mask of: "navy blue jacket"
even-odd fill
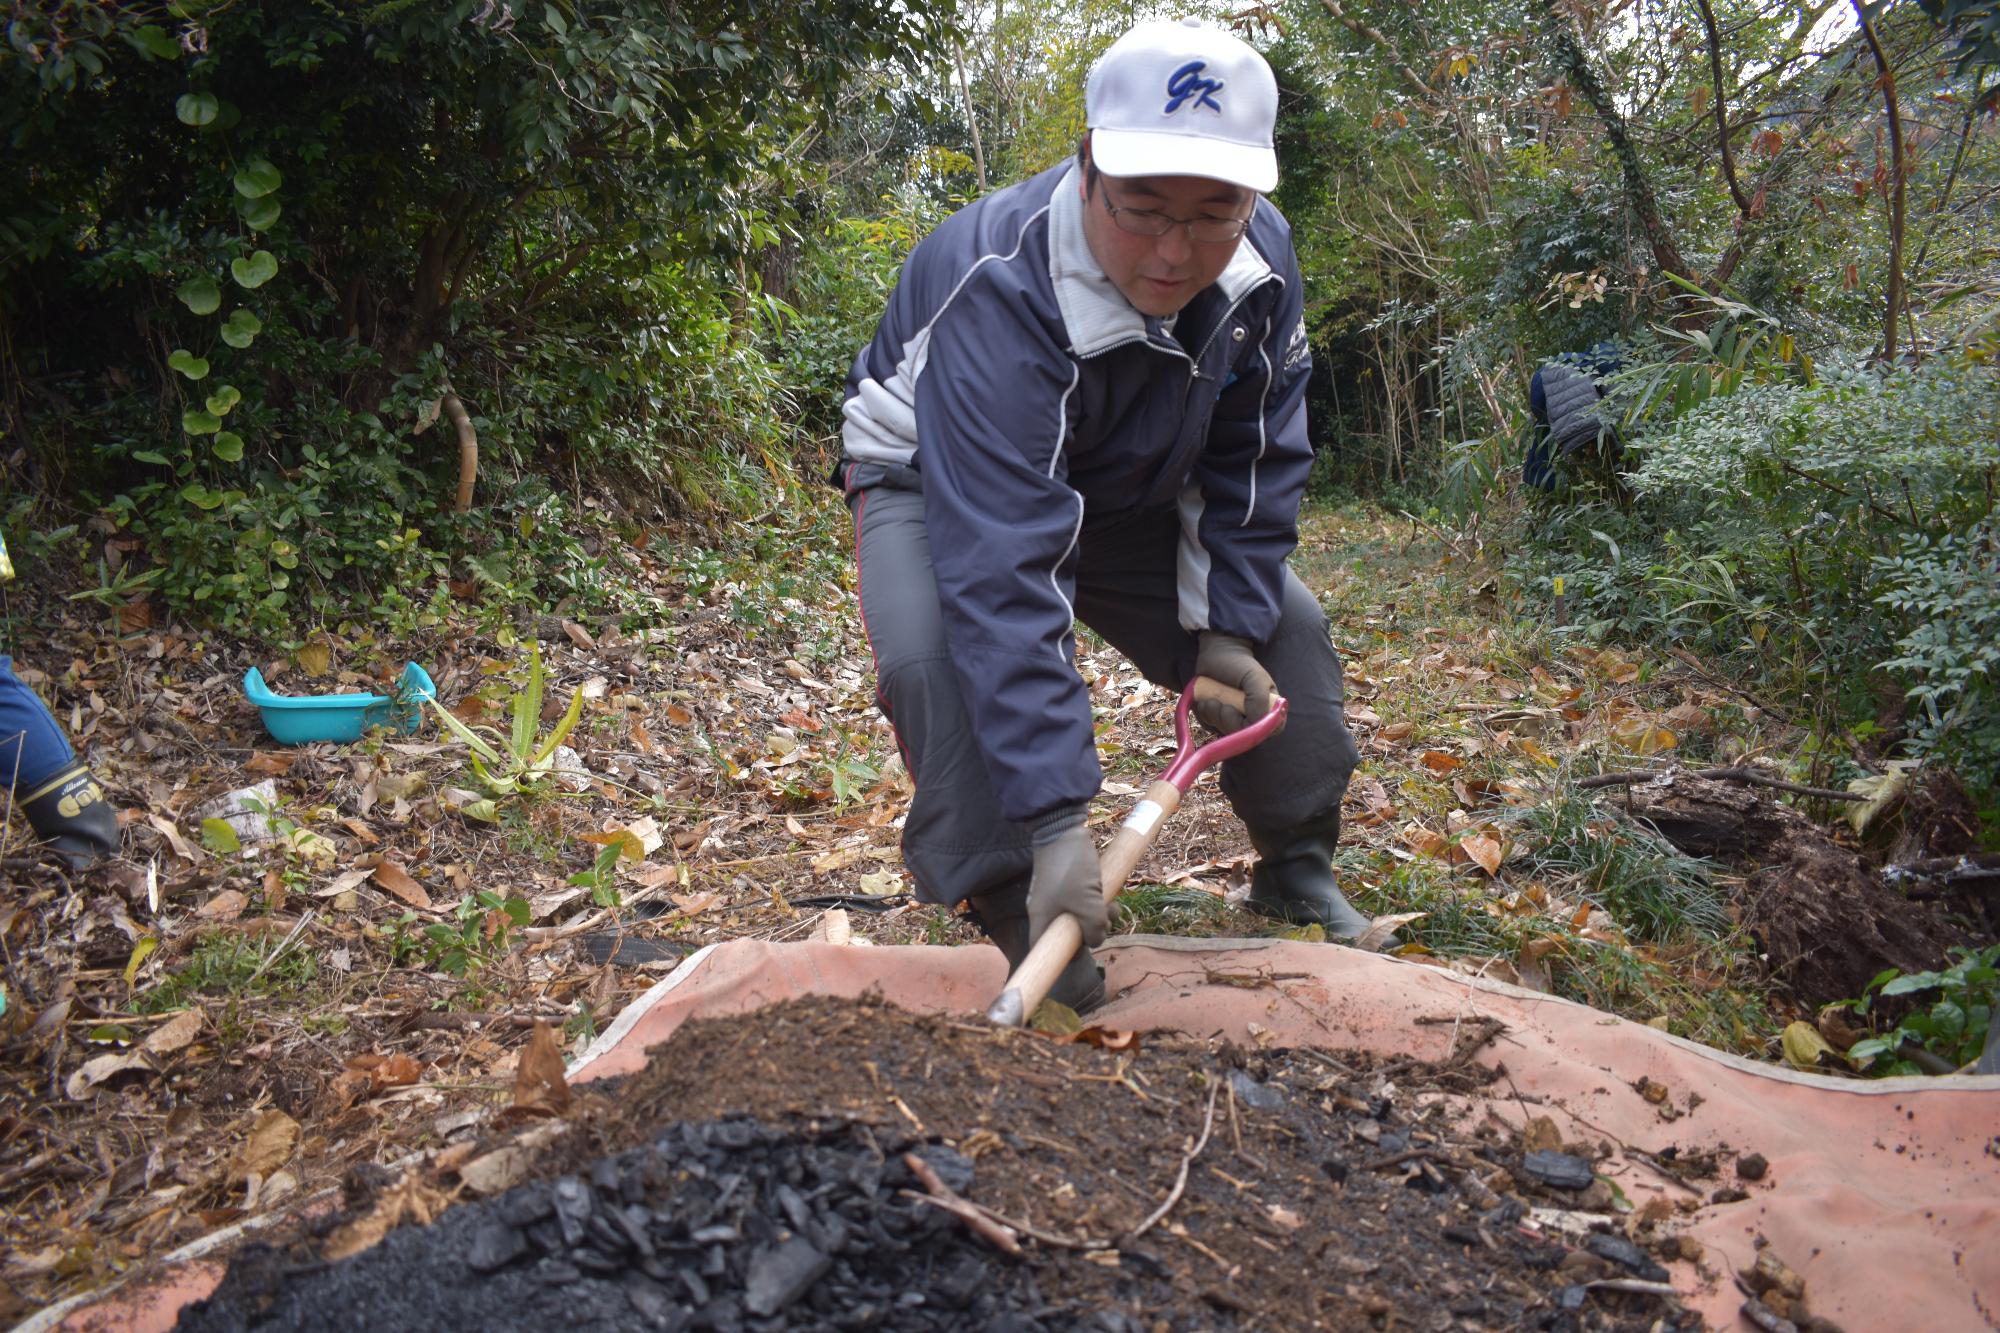
[[[920,473],[929,541],[953,664],[1005,817],[1019,821],[1091,798],[1101,784],[1087,692],[1074,667],[1072,603],[1078,536],[1085,522],[1137,509],[1178,509],[1183,533],[1177,568],[1181,625],[1265,641],[1279,620],[1284,561],[1296,543],[1296,517],[1312,460],[1302,401],[1310,368],[1296,259],[1285,219],[1263,199],[1227,270],[1178,314],[1171,328],[1136,311],[1104,274],[1087,248],[1076,168],[1066,164],[983,198],[950,217],[912,251],[877,332],[851,368],[844,411],[843,474],[867,471],[852,464],[904,465]]]

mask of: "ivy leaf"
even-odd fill
[[[180,492],[183,499],[203,510],[213,510],[223,504],[224,496],[198,483],[191,483]]]
[[[172,60],[178,59],[181,54],[180,43],[163,28],[156,25],[144,25],[133,30],[126,35],[129,42],[143,53],[155,59]]]
[[[204,435],[217,433],[221,426],[220,418],[206,411],[195,409],[191,409],[183,413],[183,430],[190,435]]]
[[[207,410],[218,417],[226,415],[234,406],[241,401],[242,393],[232,385],[221,385],[206,401]]]
[[[209,374],[210,368],[209,362],[205,358],[197,357],[185,349],[177,349],[168,356],[168,367],[192,381],[200,381]]]
[[[212,444],[213,453],[220,460],[232,463],[240,461],[244,453],[244,442],[240,435],[226,430],[217,433]]]
[[[220,292],[217,284],[210,276],[204,275],[185,281],[177,290],[178,299],[195,315],[205,315],[213,313],[220,306]]]
[[[245,224],[255,231],[267,231],[276,222],[282,211],[282,207],[275,199],[261,197],[257,198],[238,198],[237,209]]]
[[[219,112],[219,101],[212,93],[185,93],[176,100],[175,108],[177,117],[183,124],[198,128],[207,126],[215,121]]]
[[[231,261],[230,269],[233,280],[246,289],[254,289],[268,282],[278,272],[278,263],[274,255],[268,250],[259,249],[247,258],[238,258]]]
[[[220,335],[225,343],[231,347],[241,349],[249,347],[262,328],[261,322],[250,310],[239,308],[232,312],[221,328]]]
[[[282,182],[281,173],[267,159],[257,158],[246,163],[234,174],[234,185],[237,192],[248,199],[260,199],[276,190]]]

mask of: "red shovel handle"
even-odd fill
[[[1288,706],[1282,696],[1275,696],[1267,715],[1240,729],[1190,750],[1189,712],[1196,698],[1214,698],[1241,710],[1247,705],[1240,691],[1199,676],[1183,691],[1176,709],[1177,756],[1166,770],[1152,782],[1100,855],[1100,881],[1107,903],[1115,898],[1199,774],[1216,763],[1252,748],[1283,726]],[[987,1011],[989,1020],[1004,1026],[1020,1026],[1040,1003],[1083,942],[1082,927],[1073,915],[1059,915],[1038,939]]]

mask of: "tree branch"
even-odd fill
[[[1883,341],[1879,356],[1884,361],[1893,360],[1898,336],[1897,329],[1904,298],[1903,257],[1906,194],[1904,145],[1899,102],[1895,76],[1863,0],[1852,0],[1862,35],[1876,62],[1887,116],[1891,155],[1892,190],[1891,195],[1889,274]],[[1911,354],[1917,355],[1914,337]]]
[[[1348,14],[1338,0],[1320,0],[1321,5],[1334,20],[1381,49],[1389,64],[1420,96],[1430,100],[1436,93],[1406,61],[1395,44],[1378,29],[1359,18]]]
[[[1747,219],[1751,213],[1751,204],[1745,196],[1737,179],[1727,118],[1719,35],[1710,0],[1697,0],[1706,31],[1706,41],[1712,77],[1715,120],[1717,124],[1722,172],[1740,214]]]

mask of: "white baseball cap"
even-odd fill
[[[1254,48],[1219,27],[1194,18],[1139,23],[1110,46],[1091,69],[1086,88],[1086,121],[1091,133],[1091,158],[1099,170],[1111,176],[1188,175],[1220,180],[1260,192],[1270,191],[1279,180],[1273,137],[1277,106],[1277,82],[1268,64]]]

